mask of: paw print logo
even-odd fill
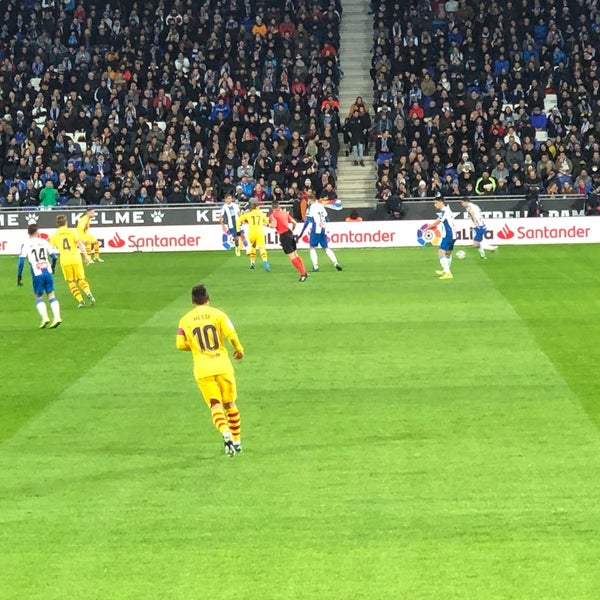
[[[28,225],[36,224],[38,222],[39,218],[40,217],[36,214],[34,213],[30,213],[25,216],[25,219]]]
[[[156,210],[151,213],[150,216],[153,222],[153,223],[158,224],[162,223],[164,217],[164,213],[160,211]]]

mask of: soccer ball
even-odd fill
[[[458,250],[456,253],[456,258],[460,259],[461,260],[465,258],[466,256],[466,252],[463,250]]]

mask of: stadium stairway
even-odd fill
[[[339,87],[340,111],[340,119],[342,126],[350,107],[360,95],[370,108],[373,100],[373,89],[370,71],[373,40],[373,17],[368,15],[369,7],[369,0],[343,0],[343,15],[340,32],[340,65],[344,75]],[[365,156],[365,167],[354,166],[352,156],[345,157],[346,146],[340,134],[340,152],[338,160],[338,173],[337,186],[338,196],[345,208],[360,207],[374,207],[376,203],[375,193],[376,167],[373,157],[373,146],[370,150],[370,156]]]

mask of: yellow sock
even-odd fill
[[[211,416],[214,424],[221,434],[222,433],[228,430],[227,420],[221,406],[215,406],[211,408]]]
[[[69,291],[74,297],[78,302],[81,302],[83,298],[81,293],[76,283],[74,282],[68,282]]]
[[[89,295],[91,292],[89,284],[86,279],[82,279],[78,281],[79,286],[86,295]]]
[[[93,245],[93,255],[95,259],[99,258],[99,243],[96,241]],[[88,253],[89,255],[89,252]]]
[[[266,249],[263,248],[259,249],[260,255],[260,256],[263,262],[267,262],[268,261],[268,257]]]
[[[227,419],[232,436],[233,441],[239,441],[241,436],[241,420],[239,412],[237,408],[230,408],[226,409]]]

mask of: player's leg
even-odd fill
[[[43,295],[45,286],[44,281],[44,274],[39,275],[33,276],[32,281],[35,298],[36,308],[41,318],[40,330],[44,328],[50,323],[47,307],[44,301]]]
[[[475,233],[473,242],[473,246],[477,249],[481,259],[485,259],[486,258],[485,254],[485,250],[482,242],[485,230],[484,228],[480,227],[475,227]]]
[[[237,393],[235,377],[233,374],[224,374],[217,377],[221,389],[223,404],[225,411],[230,432],[231,432],[234,449],[237,453],[241,452],[241,420],[239,411],[236,403]]]
[[[81,241],[85,244],[86,253],[91,259],[92,255],[92,246],[93,248],[92,239],[93,239],[90,235],[86,234],[84,234],[80,236]]]
[[[309,249],[309,253],[311,261],[313,266],[312,270],[315,272],[319,271],[318,258],[316,247],[315,247],[311,245]]]
[[[325,253],[330,260],[338,271],[341,271],[342,269],[338,262],[335,254],[332,249],[328,246],[328,242],[327,240],[326,233],[324,232],[320,241],[321,246],[324,250]]]
[[[247,252],[250,259],[250,269],[254,269],[255,267],[256,253],[256,239],[254,236],[250,236],[249,239],[249,245],[248,250]]]
[[[266,240],[264,234],[262,235],[258,235],[255,242],[256,246],[258,250],[264,267],[266,271],[270,271],[270,266],[268,262],[268,256],[266,248]]]
[[[487,242],[485,238],[486,229],[487,229],[485,225],[482,229],[482,231],[480,243],[480,247],[485,250],[487,250],[491,252],[495,252],[497,250],[497,246]]]
[[[44,289],[44,275],[33,276],[33,283],[34,293],[36,297],[35,301],[37,310],[41,318],[40,330],[50,324],[50,320],[46,304],[43,297]]]
[[[104,262],[102,258],[100,257],[99,252],[99,243],[97,239],[92,236],[90,236],[91,249],[92,253],[91,255],[88,251],[88,254],[91,258],[93,255],[93,260],[96,262]]]
[[[85,306],[81,292],[77,284],[77,281],[74,267],[73,265],[61,266],[64,278],[68,286],[70,292],[78,303],[78,307],[81,308]]]
[[[48,310],[45,302],[43,296],[36,296],[36,308],[41,318],[40,330],[44,328],[50,324],[50,319],[48,314]]]
[[[60,305],[54,291],[54,283],[53,276],[48,273],[46,277],[45,286],[45,291],[48,298],[53,317],[52,322],[49,328],[56,328],[61,324],[62,320],[60,310]]]
[[[224,450],[227,455],[232,456],[235,452],[233,446],[233,439],[232,434],[229,428],[222,401],[222,392],[216,376],[198,378],[197,383],[204,399],[211,412],[211,418],[214,425],[223,438]]]
[[[301,275],[300,281],[305,281],[308,276],[302,260],[296,251],[296,243],[291,231],[280,235],[280,242],[285,253],[288,257],[291,263]]]
[[[288,258],[292,264],[301,275],[300,281],[305,281],[308,275],[305,268],[304,264],[301,258],[296,251],[291,252],[293,253],[288,254]]]
[[[232,436],[233,445],[235,453],[241,453],[242,449],[241,440],[241,420],[239,411],[236,402],[229,402],[224,404],[224,406],[226,413],[227,419]]]
[[[449,257],[451,254],[453,244],[451,239],[447,238],[443,238],[440,244],[438,252],[438,256],[441,267],[442,267],[441,272],[436,271],[436,274],[438,274],[445,279],[453,277],[450,270],[450,262]]]
[[[452,279],[453,277],[450,269],[451,263],[451,249],[449,250],[440,250],[440,262],[443,271],[439,279]]]
[[[74,273],[76,278],[77,284],[86,296],[92,305],[97,301],[91,291],[90,286],[85,276],[83,266],[78,265],[74,267]]]

